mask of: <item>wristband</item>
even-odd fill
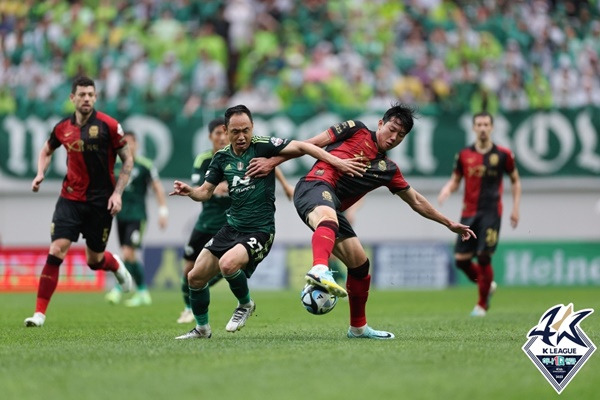
[[[160,217],[164,218],[168,217],[169,213],[167,206],[160,206],[158,210],[158,213]]]

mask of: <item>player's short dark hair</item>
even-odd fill
[[[407,134],[412,130],[416,116],[416,112],[414,108],[401,103],[394,103],[385,113],[382,119],[384,124],[394,118],[398,119],[401,124],[405,129]]]
[[[78,76],[73,80],[71,90],[71,94],[75,94],[78,86],[86,87],[91,86],[95,89],[95,85],[94,81],[90,78],[86,76]]]
[[[217,117],[209,122],[208,126],[208,130],[209,136],[213,132],[215,128],[221,125],[225,125],[225,119],[222,117]]]
[[[473,115],[473,117],[472,121],[474,125],[476,118],[481,117],[489,117],[492,125],[494,124],[494,120],[492,114],[486,111],[482,111]]]
[[[226,110],[224,116],[225,125],[228,126],[230,121],[230,119],[233,115],[242,114],[246,114],[249,118],[251,123],[253,124],[253,120],[251,112],[245,105],[237,105],[232,107],[231,107]]]

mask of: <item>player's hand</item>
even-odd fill
[[[191,194],[192,190],[191,186],[183,182],[176,180],[174,182],[174,190],[168,194],[171,196],[176,195],[181,196],[188,196]]]
[[[513,209],[510,218],[511,225],[513,229],[517,227],[519,221],[520,215],[519,216],[519,211],[515,209]]]
[[[38,192],[39,189],[41,184],[44,179],[44,175],[38,175],[33,179],[32,184],[32,191],[34,192]]]
[[[160,229],[162,230],[166,229],[167,225],[168,217],[164,216],[159,216],[159,220],[158,221]]]
[[[258,157],[251,159],[248,167],[246,171],[246,176],[257,178],[267,176],[277,165],[276,160],[269,158]]]
[[[449,229],[454,232],[460,235],[462,240],[462,241],[466,241],[470,239],[471,238],[477,238],[477,237],[473,231],[469,228],[469,226],[454,222],[452,222],[448,228]]]
[[[107,208],[110,212],[111,216],[114,216],[121,210],[122,206],[122,200],[121,195],[115,192],[113,192],[113,193],[109,199]]]
[[[333,166],[341,172],[352,177],[357,176],[362,177],[364,172],[368,169],[369,165],[367,160],[360,156],[348,159],[342,159],[338,157],[334,157],[337,159]]]

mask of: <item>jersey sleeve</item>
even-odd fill
[[[506,150],[506,160],[505,169],[506,173],[511,174],[515,169],[516,165],[514,156],[513,152],[507,149]]]
[[[366,126],[360,121],[349,120],[342,122],[338,123],[330,127],[327,131],[332,143],[345,140],[353,135],[361,129],[366,128]]]
[[[56,150],[57,148],[61,146],[61,143],[56,136],[57,124],[53,129],[47,142],[48,142],[48,144],[52,150]]]
[[[397,164],[392,161],[388,159],[386,161],[391,169],[392,173],[391,179],[389,181],[386,185],[392,194],[395,194],[401,191],[408,190],[410,186],[404,177],[400,169]]]
[[[156,181],[160,179],[159,172],[158,174],[158,170],[155,165],[150,165],[149,170],[150,176],[152,181]]]
[[[210,163],[207,168],[206,172],[203,177],[204,179],[202,183],[205,181],[210,183],[216,186],[223,180],[224,175],[222,166],[225,161],[224,158],[220,152],[217,152],[212,159]]]
[[[201,153],[195,159],[192,171],[191,178],[192,184],[198,186],[202,185],[204,182],[206,173],[210,164],[211,160],[212,153],[209,154],[205,153]]]
[[[274,137],[259,137],[257,136],[252,138],[255,145],[255,153],[257,157],[270,157],[275,156],[281,152],[290,142],[291,140]]]
[[[460,176],[464,176],[463,163],[462,165],[461,155],[462,151],[461,153],[457,153],[455,156],[453,171],[454,172],[458,175]]]

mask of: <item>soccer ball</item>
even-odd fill
[[[306,310],[312,314],[319,315],[325,314],[331,311],[337,303],[337,296],[330,294],[324,290],[308,283],[303,289],[301,293],[301,301]]]

